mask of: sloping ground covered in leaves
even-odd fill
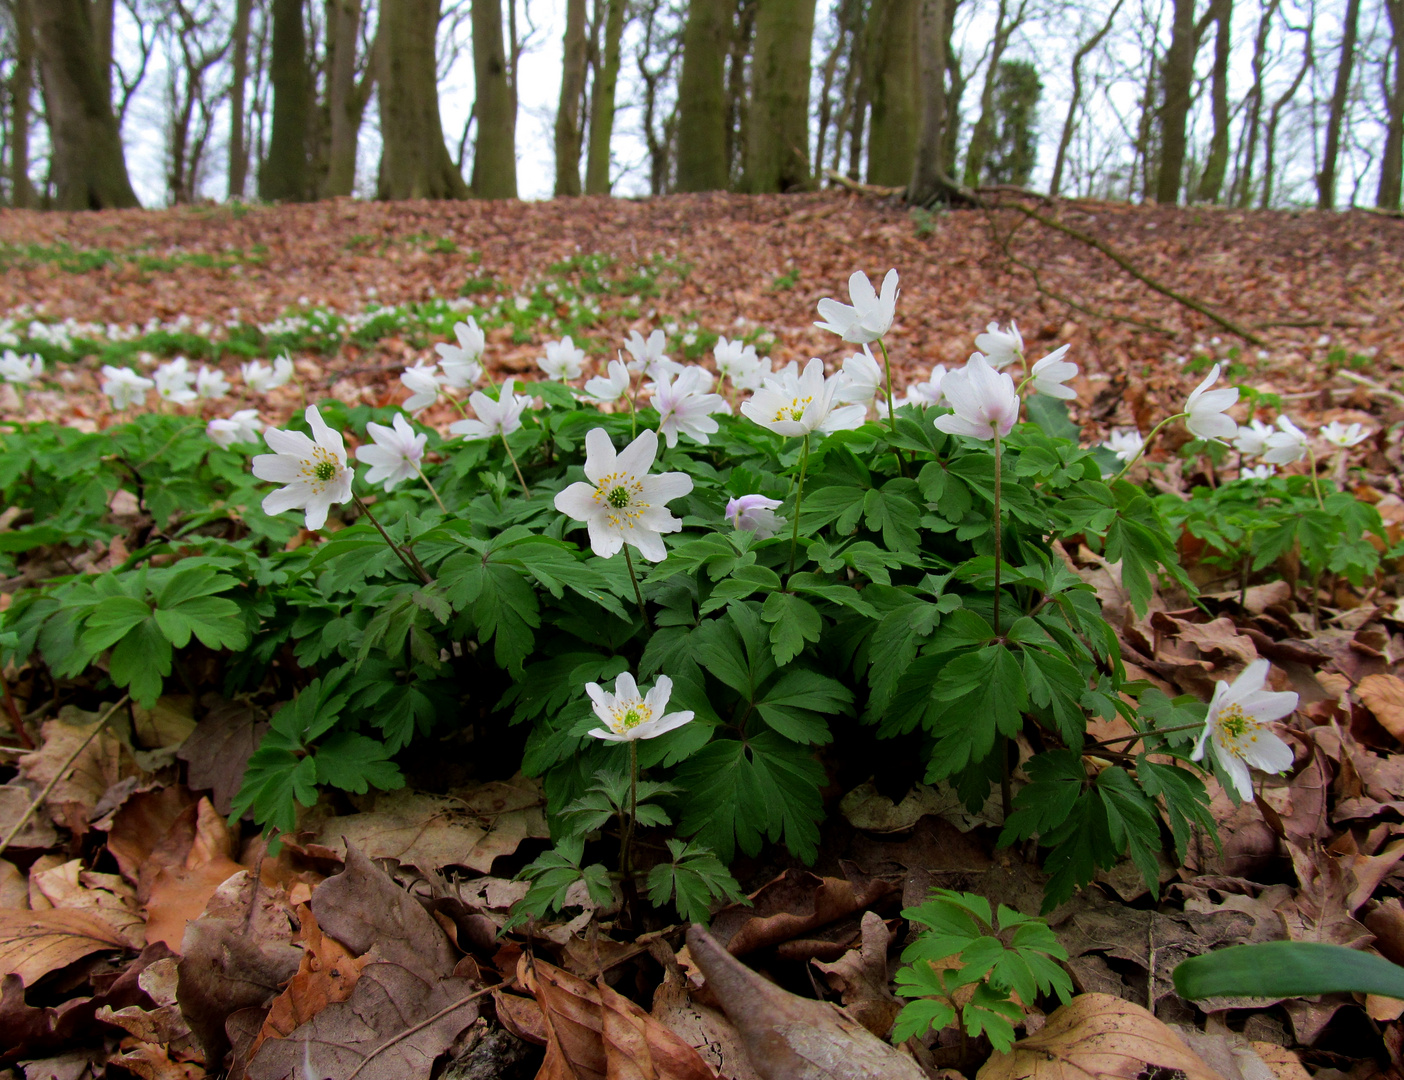
[[[582,894],[575,921],[497,934],[526,885],[508,880],[547,836],[542,795],[531,779],[368,796],[318,808],[277,855],[226,816],[245,761],[266,727],[264,710],[199,691],[116,719],[32,701],[38,748],[3,747],[0,835],[8,834],[38,791],[54,785],[0,862],[0,1067],[34,1078],[133,1075],[163,1080],[218,1074],[227,1059],[234,1077],[627,1077],[938,1075],[1050,1077],[1061,1068],[1111,1075],[1340,1080],[1399,1073],[1404,1039],[1399,1002],[1350,999],[1184,1003],[1168,982],[1177,961],[1214,947],[1284,938],[1365,946],[1404,963],[1404,615],[1396,606],[1399,566],[1362,591],[1343,582],[1315,620],[1285,579],[1240,589],[1237,573],[1188,536],[1181,551],[1204,596],[1159,595],[1143,618],[1132,612],[1116,569],[1085,549],[1065,554],[1097,592],[1135,672],[1167,693],[1209,698],[1214,683],[1261,656],[1273,661],[1277,688],[1298,691],[1294,768],[1240,808],[1216,795],[1223,848],[1200,836],[1185,866],[1163,865],[1159,899],[1125,866],[1049,914],[1080,998],[1056,1014],[1053,1000],[1025,1001],[1024,1048],[1004,1057],[953,1030],[904,1046],[905,1061],[877,1058],[863,1031],[886,1037],[898,1008],[888,981],[910,927],[899,915],[937,884],[979,894],[1029,914],[1039,909],[1044,879],[1032,851],[996,848],[998,803],[973,816],[947,791],[875,781],[824,792],[834,810],[813,869],[758,859],[734,866],[753,902],[714,913],[714,940],[775,983],[751,981],[704,938],[676,927],[626,934]],[[1021,218],[967,211],[913,221],[902,209],[834,195],[795,200],[683,197],[639,203],[586,200],[538,205],[391,206],[339,203],[296,208],[0,218],[9,267],[0,278],[0,315],[29,303],[50,317],[97,321],[271,319],[312,304],[341,309],[455,294],[470,280],[513,294],[547,279],[550,264],[596,253],[678,266],[627,320],[604,302],[591,353],[608,356],[626,330],[671,321],[729,334],[739,318],[774,333],[773,359],[843,355],[811,325],[815,297],[840,294],[851,268],[902,270],[894,357],[914,379],[933,363],[960,364],[985,321],[1019,318],[1031,345],[1073,342],[1084,422],[1141,426],[1177,407],[1194,381],[1174,360],[1210,354],[1244,364],[1237,380],[1279,396],[1296,419],[1362,421],[1376,434],[1351,457],[1356,495],[1377,504],[1396,544],[1404,528],[1397,391],[1404,225],[1386,218],[1061,206],[1058,217],[1123,251],[1141,271],[1262,335],[1265,355],[1135,281],[1079,241],[1025,222],[1007,248],[1002,238]],[[399,367],[430,351],[396,337],[297,358],[302,375],[349,399],[397,401]],[[90,374],[79,366],[71,395],[36,390],[24,402],[35,414],[103,422]],[[549,330],[534,341],[494,330],[487,358],[500,369],[528,370]],[[1209,466],[1169,461],[1153,478],[1171,496],[1214,480]],[[81,251],[135,254],[66,267],[27,248]],[[1007,253],[1036,268],[1041,286],[1098,313],[1075,311],[1040,290]],[[250,256],[211,268],[179,257],[233,251]],[[775,993],[775,985],[842,1006],[824,1009]],[[789,1041],[755,1037],[765,1025],[791,1032]]]

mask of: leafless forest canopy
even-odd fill
[[[301,201],[355,194],[391,199],[732,191],[772,194],[846,182],[903,190],[912,204],[929,205],[968,188],[1009,184],[1058,195],[1239,206],[1400,207],[1404,111],[1404,0],[691,0],[59,0],[0,0],[0,200],[15,207],[82,209],[232,198]],[[160,182],[132,183],[132,159]]]

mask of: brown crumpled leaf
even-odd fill
[[[695,1049],[705,1062],[725,1080],[760,1080],[746,1053],[736,1029],[721,1011],[697,1001],[688,993],[686,979],[676,958],[666,944],[659,942],[663,955],[651,946],[650,951],[664,962],[665,973],[663,983],[655,990],[651,1011],[654,1017]]]
[[[316,1076],[342,1078],[359,1068],[356,1080],[429,1080],[435,1061],[478,1016],[477,999],[463,1000],[472,989],[469,980],[456,978],[440,979],[395,963],[377,962],[366,965],[348,1000],[330,1004],[286,1038],[267,1039],[248,1063],[247,1076],[252,1080],[283,1080],[294,1075],[302,1077],[307,1062]],[[439,1014],[438,1018],[382,1050],[384,1043]]]
[[[189,807],[157,846],[148,862],[155,870],[147,896],[147,939],[165,942],[173,949],[180,949],[187,925],[200,917],[209,901],[221,884],[244,869],[232,859],[233,839],[224,818],[218,814],[209,799],[202,798],[195,806]]]
[[[331,1003],[345,1001],[351,994],[362,970],[374,957],[374,950],[359,958],[352,957],[340,943],[322,933],[309,906],[301,905],[298,909],[301,928],[297,938],[303,950],[299,968],[284,990],[273,1002],[252,1050],[254,1054],[265,1039],[285,1037],[318,1014]]]
[[[379,960],[402,965],[414,971],[422,970],[431,977],[449,977],[457,962],[447,935],[429,913],[354,845],[348,848],[345,871],[322,882],[312,895],[311,909],[322,932],[331,935],[357,957],[366,953],[374,946]]]
[[[866,876],[853,867],[849,878],[822,877],[805,871],[789,869],[750,895],[751,906],[732,905],[718,912],[712,920],[712,932],[734,956],[741,956],[758,949],[784,942],[871,906],[878,900],[896,890],[893,884],[880,878]]]
[[[734,957],[705,928],[694,924],[687,932],[688,949],[738,1033],[756,1072],[765,1080],[868,1080],[874,1076],[890,1080],[924,1080],[925,1074],[914,1061],[876,1037],[833,1004],[798,997],[765,980]]]
[[[1056,1010],[1037,1034],[1016,1042],[1010,1051],[994,1054],[978,1073],[976,1080],[1084,1080],[1092,1076],[1102,1080],[1137,1080],[1151,1076],[1174,1076],[1192,1080],[1223,1080],[1169,1028],[1142,1007],[1107,994],[1084,994]]]
[[[21,777],[16,777],[0,787],[0,835],[8,835],[10,831],[22,818],[41,789],[41,785],[27,784]],[[21,850],[46,850],[58,843],[58,833],[47,815],[36,813],[30,815],[7,849],[11,853]]]
[[[545,1080],[713,1080],[716,1075],[691,1046],[643,1010],[608,987],[602,977],[593,984],[543,961],[532,962],[524,956],[518,962],[518,981],[535,995],[545,1027],[547,1054],[538,1076]]]
[[[104,919],[90,911],[73,909],[51,909],[43,911],[0,910],[0,972],[17,974],[29,987],[44,976],[98,951],[113,949],[126,950],[130,947],[126,939]]]
[[[152,862],[153,854],[184,812],[198,800],[182,784],[149,791],[137,792],[131,795],[114,814],[108,831],[107,848],[116,860],[121,875],[138,888],[138,899],[143,903],[148,899],[150,887],[161,866]]]
[[[260,719],[258,710],[246,703],[220,699],[212,704],[198,725],[176,752],[176,757],[186,762],[189,788],[196,790],[209,790],[212,803],[221,814],[229,815],[233,798],[242,784],[248,760],[269,728],[269,723]]]
[[[1404,680],[1392,674],[1371,674],[1362,679],[1356,689],[1360,698],[1373,714],[1378,722],[1398,740],[1404,743]]]
[[[176,1000],[178,981],[178,957],[166,957],[152,964],[139,974],[138,984],[156,1006],[153,1010],[134,1005],[118,1009],[105,1005],[97,1009],[95,1016],[97,1020],[123,1028],[137,1041],[166,1047],[186,1060],[203,1060],[203,1054]]]
[[[80,835],[85,832],[94,810],[108,789],[136,771],[135,763],[109,725],[97,734],[79,754],[51,791],[46,801],[46,808],[55,823]],[[18,762],[22,776],[41,787],[53,780],[70,756],[89,735],[102,714],[98,712],[85,712],[73,706],[64,706],[59,711],[58,718],[43,723],[41,748],[20,757]]]
[[[349,841],[372,859],[391,858],[429,873],[448,866],[463,866],[487,875],[498,856],[512,854],[526,838],[548,839],[544,797],[539,781],[518,776],[509,781],[489,783],[453,798],[406,790],[378,794],[369,812],[327,818],[312,826],[312,841],[341,856]]]
[[[892,937],[880,915],[870,911],[864,913],[861,925],[861,945],[830,964],[814,960],[814,966],[825,975],[830,987],[840,992],[843,1005],[857,1021],[879,1038],[886,1039],[903,1005],[888,990],[888,950]]]
[[[237,1010],[264,1006],[297,971],[301,957],[300,949],[275,942],[262,946],[248,936],[243,922],[206,916],[188,923],[181,945],[182,958],[178,966],[178,999],[182,1014],[204,1050],[206,1064],[219,1070],[230,1045],[224,1021]]]
[[[84,870],[82,860],[72,860],[57,866],[31,873],[31,885],[47,899],[54,909],[81,910],[95,915],[111,926],[130,948],[139,951],[146,946],[145,920],[137,909],[135,890],[119,876]]]

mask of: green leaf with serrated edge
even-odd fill
[[[1161,813],[1170,826],[1174,842],[1177,861],[1183,862],[1194,827],[1198,826],[1218,843],[1218,833],[1210,807],[1209,794],[1202,780],[1189,771],[1174,764],[1151,761],[1144,753],[1137,757],[1137,779],[1145,794],[1152,800],[1160,799]]]
[[[385,744],[363,735],[349,732],[338,732],[319,744],[314,757],[317,781],[359,794],[365,794],[371,785],[380,790],[395,790],[403,787],[405,782],[397,765],[389,759],[389,751]]]
[[[946,1002],[929,998],[919,998],[907,1003],[898,1014],[891,1035],[892,1041],[898,1045],[910,1038],[923,1038],[930,1030],[940,1031],[950,1026],[956,1019],[955,1011]],[[897,992],[903,996],[912,996],[899,987]],[[907,987],[913,994],[917,992],[918,986]]]
[[[839,681],[812,671],[791,668],[769,687],[760,700],[755,703],[757,711],[769,726],[786,738],[798,743],[828,743],[832,739],[826,718],[833,715],[849,715],[852,710],[853,694]]]
[[[782,666],[788,663],[803,650],[805,642],[819,642],[823,628],[823,619],[813,605],[792,593],[775,592],[767,597],[762,607],[762,619],[770,625],[769,636],[775,663]]]
[[[1140,871],[1147,887],[1153,897],[1159,898],[1159,867],[1157,856],[1161,848],[1158,822],[1154,806],[1125,770],[1116,765],[1100,770],[1095,788],[1102,797],[1114,852],[1118,856],[1129,850],[1132,860]]]
[[[1030,780],[1015,796],[1013,812],[1006,821],[997,845],[1003,847],[1016,841],[1046,834],[1066,821],[1083,793],[1088,778],[1080,754],[1072,750],[1052,750],[1034,757],[1024,764]]]
[[[148,619],[131,628],[112,650],[108,668],[115,684],[128,688],[134,702],[144,707],[152,707],[162,692],[164,679],[172,670],[172,646],[153,621]]]
[[[983,1034],[997,1053],[1007,1052],[1014,1042],[1015,1036],[1014,1025],[1024,1019],[1023,1011],[1007,997],[983,982],[977,986],[971,1000],[962,1008],[962,1017],[966,1033],[973,1038]]]

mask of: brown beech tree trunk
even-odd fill
[[[816,0],[766,0],[758,7],[752,68],[752,100],[747,119],[746,154],[743,188],[753,193],[780,192],[805,189],[811,186],[808,138],[810,63]]]
[[[472,0],[472,28],[474,65],[477,94],[475,105],[476,130],[471,188],[474,197],[489,199],[517,197],[515,137],[516,97],[508,75],[507,53],[504,46],[501,0]]]
[[[568,0],[563,50],[562,77],[555,128],[556,196],[573,196],[581,194],[580,163],[582,140],[581,119],[586,77],[587,38],[586,33],[586,0]]]

